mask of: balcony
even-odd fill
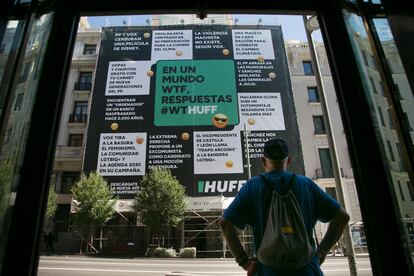
[[[315,171],[316,179],[325,178],[332,178],[334,177],[333,170],[332,168],[316,168]]]
[[[78,82],[76,84],[75,82],[74,90],[91,90],[92,84],[93,83],[85,82],[87,83]]]
[[[326,135],[327,134],[325,129],[316,129],[315,131],[314,129],[314,134],[317,135]]]
[[[402,173],[407,171],[405,164],[404,165],[403,161],[391,161],[390,164],[391,170],[395,172]]]
[[[71,114],[69,117],[69,123],[86,123],[87,121],[87,115],[85,114]]]
[[[309,98],[308,101],[310,103],[320,103],[320,99],[318,98]]]
[[[58,159],[55,161],[59,161],[71,159],[77,159],[81,160],[83,156],[83,148],[81,147],[73,147],[57,146],[56,148],[55,155],[55,159]]]
[[[328,169],[317,168],[316,170],[315,168],[315,173],[316,179],[327,178],[334,178],[333,168],[326,168]],[[341,178],[348,178],[349,176],[345,174],[345,172],[343,168],[341,166],[340,170]]]

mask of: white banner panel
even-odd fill
[[[145,175],[145,155],[147,140],[147,133],[101,133],[100,138],[97,171],[100,175],[106,176],[129,175]]]
[[[243,173],[243,167],[241,143],[240,132],[194,132],[194,174],[218,174],[222,173],[226,174],[239,173]]]
[[[105,92],[105,96],[115,96],[138,95],[147,95],[150,93],[149,88],[151,73],[151,61],[118,61],[114,62],[109,62],[107,80]]]

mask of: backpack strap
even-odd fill
[[[272,186],[266,178],[265,178],[263,174],[259,175],[262,180],[265,184],[267,190],[266,195],[264,207],[263,211],[264,217],[263,221],[266,223],[267,222],[267,218],[266,216],[268,212],[266,211],[268,210],[270,206],[270,202],[272,197],[272,193],[274,190],[273,186]]]
[[[295,183],[296,175],[297,174],[293,174],[293,175],[287,187],[288,192],[290,189],[291,191]]]
[[[262,209],[262,220],[263,222],[262,229],[263,233],[266,226],[269,212],[270,204],[272,198],[273,192],[273,187],[264,176],[264,175],[261,174],[260,177],[265,184],[266,193],[265,194],[265,200],[264,205],[261,206],[265,208]],[[257,248],[261,247],[260,246],[260,244],[258,244]]]

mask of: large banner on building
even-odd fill
[[[189,26],[135,27],[128,26],[103,28],[93,92],[84,165],[84,172],[96,171],[107,180],[114,194],[124,199],[133,197],[140,181],[147,171],[157,166],[170,169],[186,189],[187,195],[191,197],[202,197],[215,195],[234,196],[248,178],[249,173],[256,175],[263,172],[260,160],[264,142],[273,137],[283,137],[289,144],[294,160],[290,170],[304,174],[301,146],[282,33],[280,26],[254,26],[194,25]]]

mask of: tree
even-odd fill
[[[82,174],[80,180],[74,184],[71,190],[73,197],[73,199],[77,206],[77,210],[73,217],[75,225],[81,228],[89,239],[90,236],[93,242],[93,232],[96,226],[101,226],[111,219],[114,215],[115,211],[114,206],[116,202],[116,198],[113,197],[111,191],[102,176],[92,171],[89,175]],[[92,243],[88,245],[92,246]]]
[[[56,211],[57,207],[57,194],[53,186],[50,186],[48,196],[47,208],[46,213],[46,217],[48,218],[52,218],[54,215]]]
[[[147,225],[154,234],[159,237],[163,229],[175,226],[183,219],[186,206],[185,191],[184,187],[179,182],[171,173],[170,170],[159,168],[154,168],[147,174],[144,177],[140,183],[135,199],[135,210],[140,213],[144,224]]]
[[[14,158],[11,156],[5,158],[0,160],[0,219],[0,229],[4,228],[3,227],[3,219],[10,205],[11,190],[14,164]]]

